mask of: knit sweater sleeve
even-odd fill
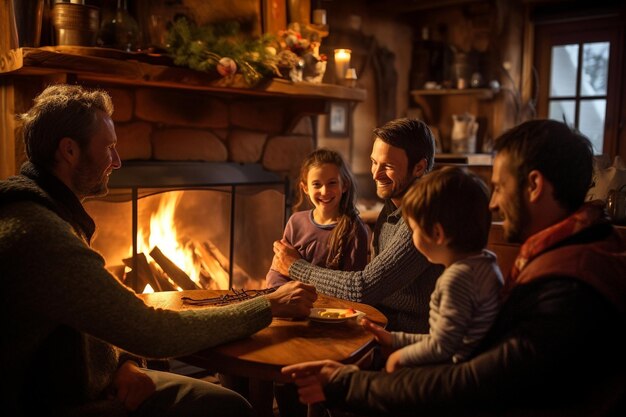
[[[422,274],[431,264],[417,251],[413,245],[410,231],[406,224],[401,220],[389,242],[381,252],[361,271],[338,271],[314,266],[303,260],[298,260],[291,265],[289,272],[291,278],[315,285],[318,291],[325,294],[348,300],[372,304],[399,290],[407,285],[407,276],[414,276]]]
[[[104,259],[75,235],[69,225],[47,209],[33,203],[16,203],[0,210],[11,210],[14,220],[1,233],[11,235],[11,246],[2,247],[2,255],[17,259],[25,259],[25,252],[32,257],[32,262],[12,262],[6,269],[8,290],[16,300],[13,308],[24,312],[26,322],[36,323],[43,328],[51,328],[61,325],[66,325],[112,344],[136,355],[157,358],[186,355],[202,349],[247,336],[269,325],[272,318],[268,300],[262,297],[226,307],[174,311],[150,307],[122,284],[104,268]]]
[[[452,361],[457,362],[464,360],[470,355],[491,325],[498,311],[500,282],[499,270],[493,254],[482,254],[454,263],[444,271],[437,281],[435,289],[431,296],[429,318],[430,329],[428,334],[416,335],[399,332],[392,333],[394,346],[403,347],[400,353],[400,365],[411,366]]]
[[[430,329],[429,333],[413,338],[401,333],[394,334],[394,344],[398,343],[399,339],[405,338],[409,340],[414,339],[414,343],[408,345],[404,339],[404,346],[400,352],[400,364],[406,366],[415,366],[430,363],[448,362],[459,348],[462,343],[472,317],[473,306],[471,280],[467,279],[462,272],[452,268],[447,268],[438,279],[435,289],[431,297],[429,319]]]

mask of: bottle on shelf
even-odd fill
[[[140,33],[139,26],[136,20],[129,12],[127,0],[117,0],[117,6],[115,10],[103,14],[102,22],[100,27],[98,43],[100,46],[123,50],[129,52],[138,50],[140,46]]]

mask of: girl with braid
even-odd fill
[[[300,170],[299,187],[299,197],[294,207],[295,212],[290,218],[284,230],[283,241],[296,248],[303,258],[313,264],[332,269],[350,271],[361,271],[368,262],[369,237],[367,228],[360,219],[356,204],[356,188],[354,179],[347,165],[338,153],[327,149],[319,149],[312,152],[304,161]],[[291,279],[271,269],[266,276],[267,287],[278,287]]]

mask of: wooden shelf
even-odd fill
[[[452,95],[461,96],[473,96],[479,99],[487,100],[488,99],[492,99],[494,96],[494,92],[492,89],[484,88],[468,88],[466,89],[427,89],[411,90],[410,92],[412,96],[448,96]]]
[[[328,101],[332,100],[362,102],[366,99],[366,90],[336,85],[301,82],[295,83],[288,80],[274,78],[265,80],[253,87],[249,87],[238,77],[229,80],[214,77],[210,74],[171,65],[171,61],[166,56],[143,53],[130,53],[104,48],[55,46],[57,47],[23,48],[11,51],[15,56],[12,61],[22,64],[11,68],[5,75],[46,75],[62,73],[71,74],[78,81],[92,81],[126,85],[158,87],[206,91],[218,94],[238,95],[266,96]]]

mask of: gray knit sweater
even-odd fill
[[[190,354],[201,349],[247,336],[269,325],[272,319],[268,301],[262,297],[231,306],[198,310],[172,311],[149,307],[104,268],[104,259],[86,244],[93,232],[92,222],[73,193],[54,177],[37,171],[33,166],[27,166],[22,175],[0,182],[0,264],[2,336],[0,355],[2,363],[1,373],[5,383],[2,392],[3,408],[11,415],[23,414],[26,407],[44,409],[52,416],[57,408],[94,402],[103,397],[125,351],[144,357],[163,358]]]
[[[354,272],[331,270],[315,266],[303,260],[299,260],[293,263],[289,271],[290,277],[314,285],[319,292],[340,298],[372,305],[385,314],[389,321],[387,329],[415,333],[428,333],[429,301],[437,279],[443,270],[443,266],[431,264],[412,244],[412,233],[402,218],[400,209],[396,208],[391,201],[387,201],[385,206],[381,212],[374,232],[375,256],[363,270]]]

